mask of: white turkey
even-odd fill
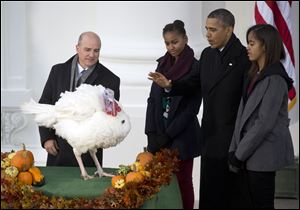
[[[109,176],[111,175],[104,172],[96,156],[97,148],[107,148],[115,146],[123,140],[130,131],[131,127],[129,118],[117,102],[114,100],[113,91],[100,85],[94,86],[87,84],[82,84],[73,92],[67,92],[61,93],[61,97],[54,105],[42,104],[36,102],[31,99],[31,101],[21,106],[21,110],[26,114],[35,114],[35,120],[39,126],[43,126],[55,129],[56,134],[67,140],[72,147],[81,171],[81,175],[84,180],[92,178],[94,176],[89,176],[85,169],[80,155],[89,151],[89,152],[96,166],[99,177],[104,176]]]

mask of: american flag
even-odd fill
[[[292,27],[290,15],[291,5],[292,7],[292,1],[255,1],[255,20],[256,24],[271,24],[277,28],[280,34],[283,41],[286,54],[286,58],[282,62],[288,74],[294,81],[294,86],[289,92],[289,104],[288,109],[291,110],[296,102],[296,97],[295,84],[296,80],[295,67],[295,60],[291,32]]]

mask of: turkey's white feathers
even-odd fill
[[[21,110],[26,114],[35,114],[35,120],[38,124],[39,125],[47,127],[52,127],[55,122],[56,124],[56,117],[55,108],[53,105],[43,104],[36,103],[35,101],[31,99],[28,103],[26,103],[21,106]]]
[[[121,107],[121,111],[117,113],[117,116],[108,115],[104,110],[103,94],[105,89],[102,85],[94,86],[86,84],[82,84],[73,92],[66,92],[61,94],[61,98],[53,105],[41,104],[37,103],[32,100],[28,103],[21,106],[21,108],[25,114],[35,114],[35,120],[39,125],[55,129],[56,134],[67,140],[68,142],[79,154],[87,152],[87,150],[97,148],[106,148],[114,146],[121,142],[126,137],[129,132],[131,127],[129,119],[118,102],[116,103]]]
[[[102,85],[94,86],[86,84],[83,84],[77,88],[75,92],[69,92],[67,91],[63,93],[61,93],[61,99],[57,101],[55,105],[57,110],[64,113],[65,114],[72,115],[78,119],[81,120],[90,117],[92,113],[100,111],[103,111],[104,105],[104,104],[103,100],[100,100],[104,97],[102,95],[105,89]]]

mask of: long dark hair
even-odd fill
[[[258,40],[265,49],[265,61],[264,65],[261,70],[268,66],[285,58],[285,53],[282,40],[280,35],[277,29],[273,26],[269,24],[258,24],[251,27],[247,30],[246,38],[247,40],[247,45],[249,42],[248,38],[251,31],[256,40]],[[252,77],[258,70],[258,66],[257,62],[254,61],[249,71],[249,76]]]

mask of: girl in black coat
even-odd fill
[[[154,153],[163,148],[178,149],[181,162],[179,172],[176,173],[182,195],[183,205],[185,209],[192,209],[194,204],[194,195],[192,179],[193,159],[200,155],[200,127],[197,116],[201,102],[201,95],[199,91],[187,96],[164,97],[165,90],[153,82],[148,100],[145,132],[148,137],[148,143],[147,150]],[[177,20],[172,23],[165,26],[163,30],[163,36],[167,50],[165,55],[157,60],[158,64],[156,71],[161,73],[168,79],[174,81],[183,79],[188,76],[191,71],[198,68],[198,63],[194,56],[194,52],[187,44],[188,39],[184,27],[184,22]]]

